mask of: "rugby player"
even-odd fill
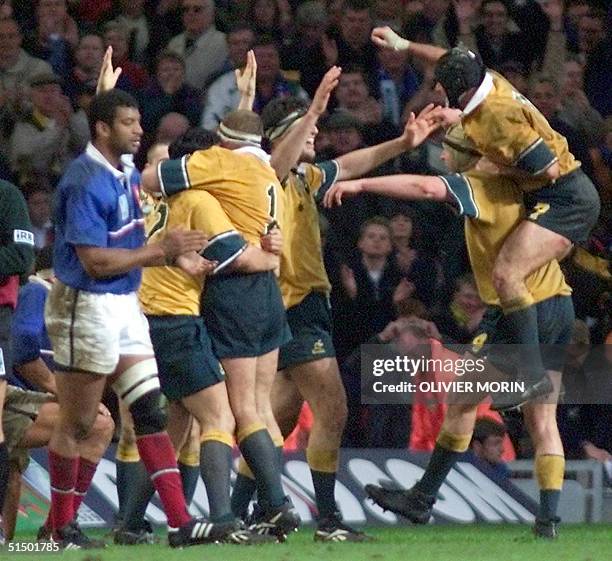
[[[202,303],[202,314],[212,340],[214,354],[219,358],[226,374],[226,385],[235,419],[238,445],[257,482],[261,510],[256,529],[258,533],[270,532],[282,539],[299,525],[299,518],[281,487],[280,460],[275,444],[283,439],[271,409],[270,392],[276,374],[278,349],[290,337],[280,292],[274,272],[228,272],[211,276],[206,283]],[[143,189],[153,193],[161,192],[166,198],[186,189],[207,191],[218,201],[235,229],[247,243],[260,247],[262,236],[282,223],[283,201],[280,195],[281,187],[269,162],[269,157],[261,148],[262,125],[259,117],[249,110],[237,110],[227,115],[219,127],[220,146],[197,151],[180,159],[163,161],[155,168],[145,169],[143,173]],[[219,244],[212,249],[222,248]]]
[[[430,106],[416,119],[412,116],[400,138],[349,153],[335,160],[315,164],[314,142],[317,132],[316,123],[327,107],[329,96],[337,81],[341,69],[334,67],[327,72],[310,105],[295,97],[272,100],[262,114],[266,136],[271,146],[271,162],[282,182],[285,201],[284,239],[279,280],[293,339],[279,350],[279,369],[272,395],[274,413],[285,437],[294,429],[303,401],[309,402],[314,419],[306,454],[312,477],[318,513],[317,527],[314,538],[319,541],[363,541],[367,536],[342,523],[335,501],[335,485],[340,443],[346,420],[346,395],[339,373],[331,334],[330,285],[323,262],[317,205],[329,187],[337,180],[360,176],[421,142],[436,126],[427,122]],[[252,475],[241,461],[232,499],[234,512],[243,516],[254,490]]]
[[[270,539],[247,531],[232,513],[230,505],[230,479],[235,422],[230,407],[222,368],[214,354],[208,332],[200,313],[200,297],[203,287],[203,278],[195,278],[176,268],[155,267],[145,269],[139,295],[142,307],[147,317],[158,366],[162,391],[170,401],[168,430],[171,436],[176,434],[175,449],[182,449],[191,414],[199,424],[201,448],[199,452],[201,474],[207,490],[211,521],[214,525],[209,535],[217,541],[242,544],[260,543]],[[279,267],[279,256],[248,243],[234,228],[217,200],[206,190],[188,190],[156,203],[148,229],[148,238],[151,243],[168,228],[199,230],[206,234],[208,242],[202,254],[217,265],[210,275],[234,272],[251,273],[273,271]],[[170,146],[169,156],[179,158],[198,150],[206,150],[218,140],[215,134],[195,127]],[[279,230],[275,229],[267,236],[280,236]]]
[[[487,337],[492,345],[488,361],[503,371],[503,361],[508,359],[502,349],[504,344],[513,343],[513,330],[508,328],[508,317],[501,312],[500,299],[492,280],[495,258],[506,239],[523,220],[524,210],[521,188],[510,178],[479,170],[476,166],[482,157],[474,145],[464,134],[460,126],[456,124],[445,135],[443,158],[449,168],[460,173],[437,176],[399,175],[339,182],[325,194],[325,205],[340,204],[344,195],[368,192],[405,199],[422,199],[452,203],[465,218],[465,233],[470,261],[481,299],[489,306],[474,343],[480,346]],[[556,421],[556,403],[564,360],[564,347],[570,342],[574,321],[574,311],[569,288],[557,261],[552,259],[526,278],[527,286],[534,299],[539,323],[539,344],[554,346],[553,351],[543,355],[545,368],[554,384],[554,390],[549,397],[529,402],[523,406],[524,418],[535,447],[535,470],[540,489],[540,505],[534,528],[536,536],[551,538],[557,537],[557,507],[563,482],[565,459]],[[456,460],[469,446],[476,418],[477,404],[482,396],[476,395],[462,403],[450,403],[444,422],[425,473],[412,489],[405,491],[393,491],[374,485],[366,485],[366,493],[380,506],[405,516],[415,523],[424,524],[428,522],[439,489]]]
[[[502,76],[485,68],[479,56],[463,47],[457,47],[447,51],[438,47],[406,41],[387,27],[373,29],[372,40],[381,47],[407,50],[413,55],[435,64],[436,88],[446,95],[450,107],[458,110],[440,112],[445,124],[461,122],[466,135],[473,143],[477,150],[491,162],[490,171],[514,178],[523,191],[526,216],[500,248],[491,272],[494,286],[507,319],[505,323],[514,343],[519,344],[522,361],[521,376],[528,384],[524,392],[517,394],[510,405],[519,405],[530,399],[549,393],[553,384],[544,371],[538,340],[537,313],[534,298],[526,286],[525,278],[552,259],[560,260],[567,255],[573,243],[585,243],[599,216],[600,202],[596,189],[568,148],[566,139],[551,128],[544,116]]]
[[[208,523],[192,518],[186,508],[173,447],[165,430],[166,418],[160,404],[159,380],[146,320],[140,309],[136,292],[139,285],[142,267],[173,263],[180,255],[201,250],[207,239],[200,231],[168,231],[162,239],[145,246],[142,214],[138,199],[139,174],[134,168],[131,156],[139,149],[142,132],[137,102],[128,94],[115,89],[95,96],[89,110],[89,121],[92,140],[83,154],[71,163],[58,185],[54,217],[55,226],[54,268],[57,279],[47,299],[46,322],[58,373],[56,380],[60,417],[49,444],[52,538],[64,548],[84,548],[98,545],[84,535],[74,522],[74,491],[81,467],[78,455],[78,442],[87,437],[94,422],[101,397],[108,380],[118,395],[127,404],[133,419],[138,450],[159,494],[168,518],[170,546],[182,546],[205,542]],[[203,258],[198,268],[205,270]]]
[[[9,459],[7,447],[1,427],[2,416],[1,412],[7,385],[5,378],[12,370],[11,326],[13,311],[16,306],[20,275],[28,274],[34,261],[34,237],[25,201],[20,191],[13,185],[5,181],[0,181],[0,512],[2,511],[9,473]],[[0,545],[4,540],[0,526]]]

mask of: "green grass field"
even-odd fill
[[[305,528],[293,536],[284,544],[250,547],[215,545],[195,547],[183,550],[172,550],[164,545],[125,547],[110,546],[106,549],[86,552],[75,551],[62,553],[62,559],[90,561],[310,561],[561,561],[610,561],[612,557],[612,527],[608,525],[570,525],[563,527],[561,536],[556,542],[545,542],[532,538],[529,526],[505,525],[476,525],[472,526],[433,526],[414,528],[372,529],[369,533],[377,538],[375,542],[364,544],[322,544],[312,542],[312,532]],[[57,559],[58,554],[28,553],[11,554],[5,550],[0,553],[1,561]]]

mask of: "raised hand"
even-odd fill
[[[376,46],[396,50],[404,50],[408,49],[410,45],[410,41],[404,39],[387,26],[382,27],[377,27],[372,30],[371,39]]]
[[[340,275],[342,284],[347,295],[350,299],[354,299],[357,297],[358,289],[353,270],[346,265],[347,264],[342,264],[340,268]]]
[[[407,149],[410,150],[415,148],[424,142],[429,136],[433,132],[441,126],[440,122],[436,118],[436,108],[433,104],[429,104],[416,116],[411,112],[405,126],[402,137]]]
[[[115,88],[118,80],[122,72],[122,68],[120,66],[113,70],[112,59],[113,50],[110,45],[106,50],[100,70],[96,90],[96,94],[98,94]]]
[[[327,66],[332,66],[336,64],[338,60],[338,50],[336,42],[333,38],[330,38],[326,33],[321,36],[320,44]]]
[[[337,66],[332,66],[325,74],[316,91],[309,109],[309,111],[319,116],[325,113],[331,94],[338,84],[340,75],[342,70]]]
[[[356,195],[362,191],[361,187],[360,180],[352,180],[348,181],[340,181],[334,184],[324,195],[323,204],[327,209],[335,206],[341,206],[343,197]]]
[[[253,50],[249,50],[247,54],[247,61],[245,67],[242,69],[236,69],[235,71],[237,87],[242,96],[254,97],[256,92],[256,85],[257,63]]]

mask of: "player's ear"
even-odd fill
[[[111,128],[108,124],[103,121],[96,121],[95,129],[97,138],[106,138],[110,137],[111,132]]]

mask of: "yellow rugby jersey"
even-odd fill
[[[147,217],[145,223],[149,240],[154,240],[167,228],[182,228],[188,230],[201,230],[208,238],[208,244],[202,255],[208,259],[219,263],[213,274],[220,272],[242,253],[247,245],[244,239],[235,229],[217,200],[207,192],[194,190],[180,193],[166,201],[158,201]],[[143,269],[142,282],[139,292],[140,301],[144,312],[150,315],[200,315],[200,297],[203,286],[203,279],[194,277],[185,273],[177,267],[147,267]]]
[[[548,121],[530,101],[514,89],[510,83],[497,73],[488,71],[483,82],[463,112],[462,125],[466,135],[475,144],[479,151],[494,162],[520,169],[534,176],[542,172],[555,162],[559,162],[561,176],[579,168],[580,164],[569,151],[566,139],[550,127]],[[549,183],[544,176],[521,182],[520,187],[525,191],[537,190]]]
[[[329,293],[331,286],[323,262],[317,204],[327,190],[335,181],[338,175],[338,165],[334,160],[314,165],[302,163],[297,169],[291,171],[283,185],[284,209],[283,247],[279,282],[285,307],[289,308],[299,304],[311,291]]]
[[[160,163],[158,169],[162,193],[168,197],[185,189],[202,190],[207,191],[217,199],[233,225],[250,244],[260,247],[260,237],[266,233],[272,223],[276,222],[280,226],[283,222],[283,204],[280,184],[273,169],[269,164],[269,156],[259,148],[247,147],[234,150],[214,146],[208,149],[197,151],[178,160],[167,160]]]
[[[479,294],[484,302],[490,305],[500,305],[499,299],[492,283],[492,272],[496,258],[506,238],[525,217],[525,211],[522,202],[522,192],[515,182],[509,178],[487,174],[476,171],[470,171],[465,173],[440,176],[445,183],[461,214],[465,216],[465,232],[468,251]],[[571,289],[567,284],[557,261],[555,260],[540,268],[526,279],[526,284],[536,303],[557,295],[571,295]]]

